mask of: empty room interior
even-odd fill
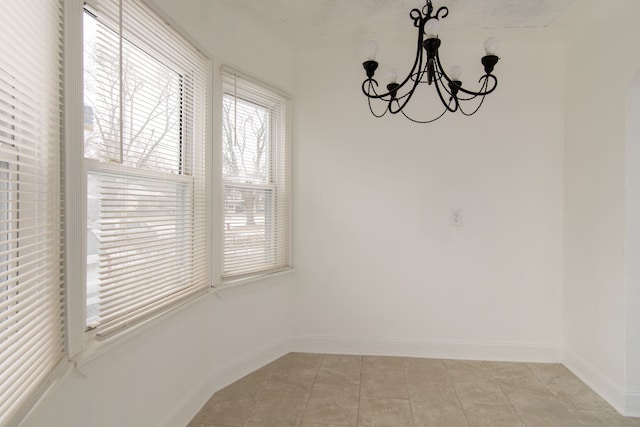
[[[54,3],[33,20],[56,16],[60,150],[48,183],[60,222],[52,228],[58,314],[46,314],[49,325],[22,327],[44,313],[31,316],[25,307],[29,272],[11,273],[35,263],[11,261],[27,252],[27,220],[12,213],[28,208],[24,143],[12,121],[21,109],[15,94],[21,74],[10,71],[22,60],[27,68],[29,49],[50,49],[25,41],[22,55],[3,47],[0,55],[0,425],[21,427],[377,426],[448,426],[454,424],[420,423],[416,412],[427,401],[412,397],[409,366],[444,367],[469,425],[543,425],[496,383],[512,416],[502,423],[484,424],[472,416],[493,403],[468,406],[455,380],[455,367],[528,367],[534,372],[552,366],[576,377],[602,400],[601,407],[581,406],[568,396],[556,395],[568,413],[602,409],[615,415],[616,424],[576,417],[567,425],[640,425],[640,1],[616,0],[433,0],[433,11],[439,22],[437,67],[461,66],[461,80],[472,92],[498,82],[472,116],[446,110],[454,96],[447,92],[440,100],[434,84],[418,84],[402,114],[374,117],[398,100],[368,99],[365,61],[373,60],[370,40],[377,42],[375,79],[380,93],[390,90],[386,83],[405,80],[416,58],[419,21],[410,10],[430,12],[424,0],[11,0],[7,8]],[[339,423],[310,415],[315,391],[324,368],[341,362],[357,364],[355,411]],[[376,420],[365,412],[380,407],[365,394],[366,369],[387,363],[408,381],[403,399],[413,413],[406,423]],[[299,405],[293,418],[263,418],[256,416],[261,394],[269,393],[268,381],[287,381],[282,367],[300,364],[313,371],[308,387],[286,396],[291,405]],[[212,396],[251,373],[263,373],[261,389],[245,395],[242,424],[208,418],[200,412]],[[153,114],[173,101],[180,108],[162,112],[179,123],[156,132],[165,132],[150,157],[136,152],[135,126],[149,127],[163,118],[127,118],[155,92],[165,98],[151,109]],[[42,360],[21,352],[50,328],[56,341],[47,368]],[[485,39],[499,40],[498,62],[489,74],[481,63]],[[236,165],[240,140],[254,147],[252,173]],[[25,14],[4,14],[2,34],[19,33]],[[105,70],[113,70],[115,105],[105,105]],[[403,114],[434,112],[444,115],[431,123],[417,123]],[[156,66],[161,53],[173,48],[188,56],[163,56],[171,65]],[[253,249],[240,248],[252,235],[269,242]],[[259,153],[264,129],[271,147]],[[165,45],[163,31],[177,36]],[[113,46],[113,57],[101,48]]]

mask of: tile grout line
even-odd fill
[[[360,417],[361,398],[362,380],[363,371],[364,363],[364,356],[360,356],[360,368],[359,375],[360,373],[358,392],[357,417],[356,415],[356,426],[358,426]]]
[[[316,371],[309,395],[303,409],[302,410],[302,415],[297,424],[297,427],[300,427],[304,421],[304,418],[306,414],[306,412],[308,408],[309,402],[313,393],[313,390],[316,384],[319,373],[322,366],[322,362],[324,361],[325,355],[326,354],[320,354],[321,358]]]
[[[471,423],[468,416],[466,411],[458,394],[458,392],[455,386],[455,383],[449,375],[449,370],[444,362],[445,359],[440,359],[442,363],[445,370],[446,374],[449,379],[451,383],[451,388],[452,388],[458,402],[467,422],[467,425],[470,427]]]
[[[404,382],[408,398],[411,415],[411,423],[413,427],[415,427],[415,418],[412,400],[408,385],[406,367],[405,363],[406,359],[404,356],[402,359],[402,369]]]

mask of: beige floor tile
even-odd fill
[[[371,398],[361,397],[358,418],[358,426],[365,427],[413,427],[411,407],[409,400],[403,399],[393,399]]]
[[[452,384],[452,381],[449,376],[447,372],[443,370],[434,370],[427,373],[422,372],[417,374],[415,373],[405,371],[405,378],[407,382],[416,383],[426,383],[438,385],[443,386]]]
[[[407,386],[404,376],[403,370],[381,370],[379,371],[372,371],[362,372],[361,379],[360,394],[365,397],[388,398],[393,398],[408,399],[409,397]]]
[[[403,366],[403,358],[399,357],[387,356],[362,356],[362,371],[365,372],[385,370],[402,370]]]
[[[303,422],[300,427],[353,427],[355,426],[348,425],[328,424],[323,424],[311,423]]]
[[[558,377],[565,376],[570,376],[574,375],[564,366],[560,364],[552,363],[525,363],[544,384],[548,383],[552,380]]]
[[[413,378],[407,378],[407,386],[409,394],[411,400],[426,400],[430,401],[453,400],[458,401],[457,396],[452,384],[448,383],[443,383],[423,381]]]
[[[515,382],[501,382],[498,384],[513,406],[518,402],[525,402],[531,399],[546,399],[553,400],[557,398],[555,396],[547,386],[537,379]]]
[[[453,398],[444,398],[437,400],[411,401],[413,419],[415,427],[469,427],[469,422],[460,404],[454,394]]]
[[[525,427],[520,418],[512,406],[480,405],[476,404],[466,405],[464,409],[471,427]]]
[[[191,423],[186,426],[188,427],[237,427],[235,426],[226,425],[218,424],[201,424]]]
[[[521,426],[533,427],[640,427],[640,419],[624,418],[566,368],[557,364],[489,362],[370,356],[350,356],[291,353],[248,375],[214,394],[187,427],[353,427],[357,426],[396,427],[482,427]]]
[[[615,412],[615,409],[606,402],[596,393],[587,387],[586,387],[579,392],[572,394],[567,394],[563,392],[555,392],[557,399],[566,405],[571,408],[587,410],[594,410],[611,412]]]
[[[404,367],[405,377],[408,381],[437,383],[442,384],[450,383],[450,378],[441,360],[427,359],[405,359]]]
[[[603,426],[612,427],[640,427],[640,418],[626,418],[616,412],[585,410],[574,410],[570,409],[569,411],[578,421],[580,426],[585,427],[599,427]]]
[[[361,375],[360,371],[347,370],[321,369],[318,373],[315,380],[313,389],[315,395],[322,390],[325,394],[338,395],[355,396],[357,397],[360,391],[360,385]]]
[[[256,402],[255,398],[249,396],[243,397],[238,395],[228,394],[214,394],[210,400],[206,403],[193,420],[193,423],[209,425],[214,424],[219,424],[233,426],[241,426],[247,421]]]
[[[535,382],[542,383],[535,373],[527,364],[510,362],[487,362],[488,372],[489,378],[499,383],[514,384],[519,384],[525,382]]]
[[[310,394],[301,392],[286,390],[265,390],[259,394],[249,418],[250,422],[276,425],[283,427],[296,426],[300,423],[304,410],[309,399]]]
[[[413,358],[403,357],[403,368],[407,371],[419,373],[422,372],[428,372],[436,370],[443,370],[445,369],[443,361],[441,359],[421,358]]]
[[[286,390],[310,393],[318,372],[316,368],[292,368],[288,370],[284,369],[273,372],[268,380],[264,382],[263,389],[275,391],[276,390]]]
[[[273,362],[272,364],[268,365],[269,369],[278,370],[288,370],[293,368],[312,369],[319,369],[323,356],[322,354],[301,353],[290,353]]]
[[[263,373],[252,373],[222,389],[215,394],[220,395],[233,395],[243,397],[256,397],[259,392],[264,388],[269,376]]]
[[[514,402],[515,409],[518,414],[527,427],[576,427],[580,426],[578,421],[569,411],[564,405],[556,400],[531,398],[525,401],[520,401]]]
[[[319,369],[322,358],[321,355],[298,353],[291,353],[270,364],[266,371],[268,374],[267,379],[263,381],[263,388],[267,390],[288,390],[294,392],[310,393]]]
[[[299,422],[294,423],[292,424],[287,421],[279,420],[274,420],[270,421],[251,421],[246,423],[241,427],[298,427]]]
[[[345,425],[355,426],[357,422],[359,401],[358,396],[328,396],[324,395],[320,396],[312,395],[307,404],[303,418],[303,422],[309,423]]]
[[[511,404],[499,385],[492,381],[472,377],[472,381],[454,381],[453,385],[456,391],[458,397],[463,407],[472,404],[483,404],[504,406],[508,406]]]
[[[579,394],[589,389],[589,387],[574,375],[570,373],[569,374],[558,376],[550,380],[546,384],[550,389],[553,392],[557,394],[559,393],[566,394]]]
[[[450,378],[455,381],[458,380],[463,380],[468,381],[473,378],[482,379],[488,379],[490,374],[486,362],[480,361],[458,360],[450,360],[443,360],[444,365]]]
[[[335,371],[355,371],[360,372],[362,368],[362,356],[346,355],[324,355],[321,362],[320,369],[329,369]]]

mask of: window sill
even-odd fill
[[[277,285],[281,282],[269,280],[292,274],[296,271],[292,267],[280,270],[271,272],[263,273],[237,279],[233,279],[224,281],[214,287],[214,292],[220,299],[224,299],[228,297],[232,297],[238,294],[242,294],[264,289],[265,283],[269,281],[273,285]]]
[[[198,293],[183,301],[178,304],[166,309],[139,323],[131,326],[119,333],[113,336],[103,340],[98,340],[87,332],[85,346],[82,351],[70,359],[74,365],[74,369],[87,377],[93,366],[100,363],[100,359],[105,355],[116,349],[140,334],[164,321],[169,317],[189,308],[193,305],[201,301],[206,297],[214,294],[215,289],[209,288]]]

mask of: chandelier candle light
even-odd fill
[[[391,69],[389,73],[389,82],[386,86],[387,92],[379,94],[376,90],[378,83],[374,78],[375,72],[379,64],[375,60],[378,48],[378,44],[372,41],[367,44],[366,50],[367,60],[363,64],[367,76],[362,85],[362,90],[368,98],[369,108],[374,116],[381,117],[388,112],[394,114],[401,113],[410,120],[419,123],[430,123],[442,117],[447,111],[452,112],[458,111],[467,116],[475,114],[482,104],[486,95],[493,92],[497,85],[497,79],[492,73],[499,59],[496,53],[499,42],[494,36],[486,40],[484,46],[486,54],[481,60],[485,73],[479,80],[480,88],[477,92],[462,87],[460,66],[453,66],[447,75],[440,61],[439,50],[442,41],[438,38],[439,21],[448,15],[448,7],[440,7],[435,13],[431,0],[426,0],[426,4],[421,10],[416,8],[410,11],[410,17],[418,31],[418,41],[415,61],[409,75],[399,83],[396,69]],[[434,85],[439,98],[444,106],[443,112],[431,119],[424,120],[411,117],[403,110],[420,84]],[[372,107],[372,100],[386,101],[386,108],[381,114],[377,114]],[[480,97],[475,108],[465,111],[462,101],[470,101]]]

